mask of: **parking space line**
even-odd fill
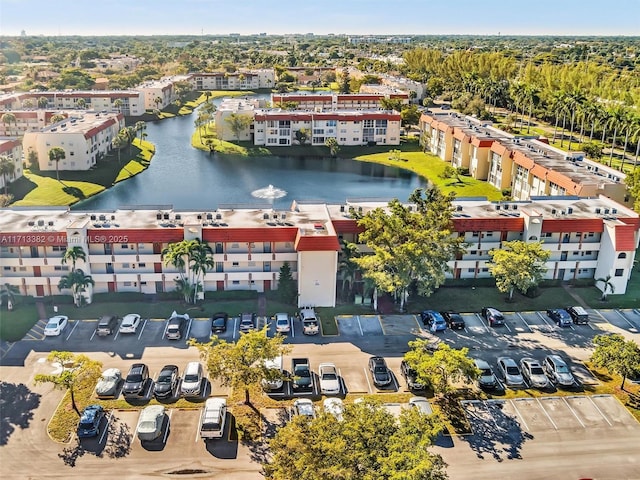
[[[361,336],[364,336],[360,320],[360,316],[358,315],[356,315],[356,319],[358,323],[359,328]],[[382,328],[382,323],[381,326]],[[383,331],[384,333],[384,328]]]
[[[488,413],[496,429],[499,429],[499,427],[493,414],[487,403],[488,402],[480,402],[484,408]]]
[[[295,330],[294,325],[293,318],[289,318],[290,331],[291,333],[292,338],[295,338]]]
[[[549,330],[555,330],[556,326],[555,323],[549,323],[549,322],[546,317],[542,313],[538,311],[539,312],[536,312],[540,319],[542,320],[546,327],[548,327]]]
[[[235,342],[237,330],[237,324],[238,318],[236,317],[234,317],[234,322],[233,335],[233,339]]]
[[[587,428],[586,427],[582,421],[580,419],[577,414],[574,410],[569,404],[564,397],[560,397],[562,398],[564,402],[582,426],[583,428]]]
[[[521,421],[527,430],[529,430],[529,428],[522,415],[516,406],[514,401],[513,400],[509,400]]]
[[[102,444],[105,435],[108,431],[108,429],[110,422],[113,417],[113,413],[111,411],[109,415],[107,418],[106,429],[105,427],[99,439],[99,443]]]
[[[504,325],[510,333],[512,332],[508,325],[507,320],[506,322],[505,320]]]
[[[198,425],[197,429],[196,427],[195,443],[199,443],[198,442],[200,439],[200,425],[202,425],[202,419],[204,412],[204,410],[206,409],[202,408],[200,414]]]
[[[76,320],[72,329],[68,336],[66,338],[67,342],[68,341],[70,337],[73,333],[75,329],[76,329],[80,322],[79,320]],[[93,334],[91,338],[90,341],[93,337]],[[95,336],[95,332],[94,330],[94,334]]]
[[[637,327],[626,318],[619,310],[615,309],[614,311],[616,312],[618,316],[619,316],[629,324],[632,329],[637,330]]]
[[[536,396],[536,400],[540,407],[543,411],[547,417],[554,427],[555,430],[558,430],[558,428],[554,421],[553,421],[551,417],[542,404]],[[581,424],[583,423],[581,422],[580,422]]]
[[[611,325],[611,323],[598,311],[600,310],[593,309],[594,312],[607,323]]]
[[[169,410],[168,417],[167,427],[165,431],[165,434],[163,438],[163,444],[166,444],[167,435],[168,435],[170,427],[170,422],[173,410]]]
[[[145,328],[147,323],[150,320],[146,319],[145,320],[138,336],[138,340],[140,340],[143,332]]]
[[[610,426],[612,426],[612,424],[600,409],[593,401],[589,395],[586,396],[600,414],[609,425]]]
[[[369,375],[367,369],[363,367],[363,370],[365,374],[365,378],[367,382],[368,386],[368,390],[369,394],[373,394],[371,384],[369,380]]]
[[[191,326],[192,326],[193,318],[190,318],[186,334],[185,335],[186,338],[188,338]]]
[[[479,320],[487,332],[488,333],[490,333],[490,329],[489,328],[485,323],[482,317],[479,313],[475,313],[476,316]]]
[[[116,330],[116,334],[114,336],[113,341],[115,342],[118,337],[119,333],[120,333],[119,330],[120,329]]]
[[[521,316],[520,312],[517,312],[517,315],[527,327],[531,334],[533,331],[531,327],[526,321],[522,315]]]

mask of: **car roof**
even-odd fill
[[[104,376],[113,376],[117,375],[121,373],[119,369],[115,368],[109,368],[105,370],[104,370],[102,374]]]
[[[165,408],[163,405],[151,405],[144,408],[141,413],[141,418],[149,419],[158,416],[162,414],[164,414]]]
[[[500,357],[499,356],[498,361],[510,366],[517,366],[517,365],[514,359],[510,357]]]
[[[275,316],[277,320],[283,319],[288,321],[289,320],[289,316],[287,313],[281,312],[280,313],[276,313]]]
[[[482,359],[474,359],[475,364],[477,368],[483,369],[490,368],[490,367],[489,363]]]
[[[63,320],[69,318],[63,315],[58,315],[49,318],[49,321],[56,321],[60,322],[58,321]]]
[[[560,362],[566,365],[566,363],[563,358],[559,355],[555,354],[550,354],[552,355],[547,355],[547,357],[546,358],[555,363]]]
[[[227,403],[225,398],[215,397],[217,398],[210,398],[206,400],[205,404],[205,408],[210,409],[221,408],[222,406],[226,406],[226,402]]]
[[[540,362],[533,358],[528,357],[521,359],[521,363],[529,364],[531,366],[537,365],[538,367],[540,364]]]
[[[178,370],[178,367],[175,365],[166,365],[162,367],[161,372],[167,370]]]
[[[224,312],[217,312],[212,315],[212,319],[221,318],[226,318],[228,317],[228,313]]]
[[[132,314],[128,314],[123,317],[123,323],[125,322],[132,321],[138,318],[140,318],[140,316],[139,314],[131,313]]]

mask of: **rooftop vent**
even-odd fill
[[[216,219],[219,220],[223,219],[222,218],[222,214],[218,213],[216,215]]]
[[[207,213],[206,218],[207,220],[211,220],[213,219],[213,215],[211,213]]]
[[[457,206],[456,207],[456,211],[462,211],[463,209],[464,208],[460,205],[459,205]]]
[[[48,221],[48,225],[51,226],[55,225],[54,224],[54,222],[52,221]]]
[[[90,218],[92,220],[96,220],[96,215],[91,215]]]
[[[572,214],[573,213],[573,209],[572,207],[568,207],[567,212],[568,214]]]

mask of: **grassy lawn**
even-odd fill
[[[87,182],[62,179],[59,181],[54,178],[43,176],[25,171],[24,175],[28,180],[34,183],[36,187],[30,191],[21,199],[13,203],[13,206],[38,206],[49,205],[54,206],[71,205],[83,199],[101,192],[105,189],[103,186]],[[67,193],[70,187],[77,190],[72,190],[78,192],[77,196]]]
[[[40,319],[35,305],[29,305],[18,303],[13,311],[6,311],[6,304],[0,312],[0,339],[13,342],[21,340],[32,327]]]

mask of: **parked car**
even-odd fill
[[[314,390],[313,376],[310,368],[310,364],[308,358],[299,357],[291,359],[291,370],[292,380],[291,385],[295,393],[296,392],[310,390]]]
[[[314,308],[308,307],[302,308],[299,313],[299,317],[302,323],[303,334],[308,335],[317,335],[320,331],[320,325]]]
[[[433,411],[431,406],[428,400],[424,397],[420,397],[416,396],[409,399],[409,407],[418,409],[422,414],[427,415],[432,415]]]
[[[417,376],[418,378],[417,372],[412,368],[411,368],[406,360],[402,360],[400,367],[401,373],[407,383],[408,388],[411,390],[416,390],[420,391],[425,389],[425,385],[417,380]]]
[[[520,368],[523,376],[530,385],[535,388],[544,389],[549,387],[549,381],[542,367],[538,361],[532,358],[523,358],[520,362]]]
[[[85,408],[82,413],[80,419],[77,429],[77,434],[78,438],[85,438],[98,436],[100,424],[104,415],[104,411],[102,406],[97,404],[90,405]]]
[[[137,314],[126,314],[123,318],[119,328],[119,333],[133,333],[135,334],[141,320],[141,316]]]
[[[226,422],[227,405],[225,398],[211,398],[206,400],[204,410],[201,417],[200,432],[200,437],[206,441],[211,439],[222,438]]]
[[[189,320],[189,314],[178,314],[174,311],[171,316],[168,320],[166,331],[166,338],[172,340],[177,340],[182,339],[185,333],[185,329],[187,324]]]
[[[144,397],[146,384],[149,379],[149,373],[147,365],[142,363],[137,363],[132,365],[126,377],[122,390],[125,397]]]
[[[175,395],[179,381],[179,371],[177,365],[165,365],[161,370],[154,384],[154,396],[158,399],[162,399],[173,398]]]
[[[56,336],[60,335],[68,323],[68,317],[63,315],[60,315],[49,318],[46,327],[45,325],[44,334],[46,336]]]
[[[226,332],[227,328],[227,324],[229,315],[225,312],[219,312],[212,315],[211,324],[211,333],[214,334]]]
[[[391,374],[387,366],[386,362],[384,358],[379,356],[374,356],[370,358],[368,363],[373,382],[376,387],[384,387],[389,385],[392,383],[392,379]]]
[[[198,362],[189,362],[184,370],[183,377],[180,388],[181,394],[186,397],[191,397],[198,396],[201,394],[204,375],[202,363]]]
[[[264,365],[267,370],[267,377],[262,379],[261,382],[262,387],[265,391],[270,392],[281,389],[284,383],[283,378],[283,359],[282,355],[280,355],[272,359],[265,360]]]
[[[318,372],[321,394],[328,395],[334,395],[339,394],[341,390],[341,386],[336,366],[332,363],[320,363]]]
[[[489,326],[504,325],[504,317],[502,313],[498,310],[492,307],[482,307],[482,317],[488,322]]]
[[[498,387],[498,381],[489,364],[485,361],[481,359],[475,359],[474,362],[477,369],[481,371],[477,381],[480,388],[487,389],[492,389]]]
[[[574,324],[588,324],[589,316],[587,312],[583,307],[579,306],[570,306],[565,309],[569,313],[573,320]]]
[[[343,401],[339,398],[333,397],[331,398],[326,398],[323,403],[323,408],[325,412],[330,414],[334,416],[338,421],[343,421],[344,407]]]
[[[277,333],[285,333],[285,334],[289,333],[291,328],[289,315],[286,313],[276,313],[274,317],[275,319],[275,328]]]
[[[511,386],[519,387],[524,385],[524,380],[516,362],[512,358],[508,357],[498,357],[498,365],[499,369],[503,376],[505,380],[506,385]]]
[[[548,317],[560,326],[565,327],[570,326],[573,322],[570,314],[566,310],[562,309],[550,309],[546,312]]]
[[[553,354],[555,355],[547,355],[544,359],[542,365],[545,372],[552,382],[563,387],[569,387],[575,385],[575,380],[567,364],[560,355]]]
[[[304,416],[308,418],[315,418],[315,411],[313,403],[310,399],[297,399],[293,405],[293,415],[300,416]]]
[[[255,313],[249,313],[245,312],[240,315],[240,323],[239,328],[240,332],[248,332],[256,329],[256,321],[257,317]]]
[[[97,336],[107,336],[113,334],[116,329],[118,325],[118,317],[115,315],[104,315],[99,319],[96,331]]]
[[[421,319],[425,327],[429,328],[432,332],[443,331],[447,329],[447,325],[444,319],[440,313],[433,310],[426,310],[421,313]]]
[[[165,407],[162,405],[152,405],[146,407],[141,411],[136,429],[138,438],[142,441],[153,441],[161,435],[162,431],[162,426],[165,415]]]
[[[442,312],[441,316],[442,315],[447,325],[451,329],[464,329],[466,326],[465,322],[463,318],[459,313],[453,312]]]
[[[121,371],[116,368],[109,368],[102,373],[101,377],[96,386],[96,396],[99,398],[117,398],[118,392],[122,379]]]

